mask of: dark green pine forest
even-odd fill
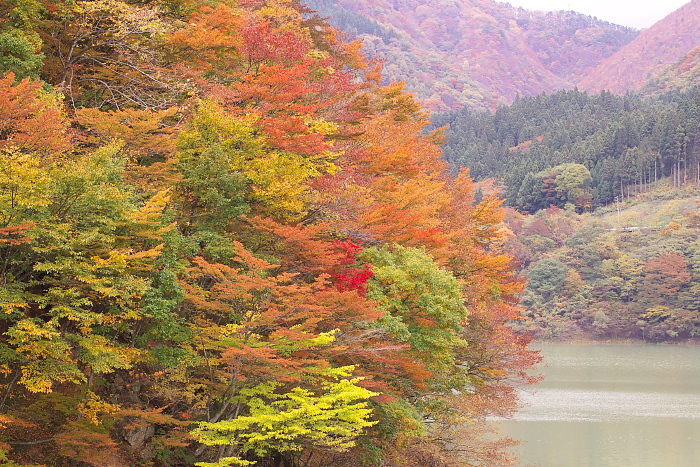
[[[572,203],[578,212],[590,211],[650,190],[664,177],[671,177],[674,187],[700,183],[700,88],[648,98],[641,94],[615,95],[607,92],[591,95],[577,90],[563,91],[531,98],[521,98],[509,106],[501,106],[495,112],[464,110],[433,116],[434,126],[449,125],[449,138],[444,148],[445,156],[453,167],[469,167],[475,179],[494,178],[504,181],[507,204],[523,212],[534,213],[554,205],[562,208]]]

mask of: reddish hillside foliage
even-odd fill
[[[641,92],[648,95],[657,95],[673,91],[685,91],[700,82],[700,46],[698,46],[675,63],[667,68],[647,83]]]
[[[579,88],[588,91],[599,91],[604,89],[621,95],[630,89],[639,90],[654,76],[700,45],[700,36],[697,32],[700,28],[700,0],[693,0],[640,34],[636,39],[621,49],[614,55],[606,60],[592,73],[579,82]]]
[[[637,36],[636,30],[603,22],[591,17],[570,11],[544,12],[526,10],[490,0],[457,0],[449,3],[435,0],[419,1],[371,0],[339,0],[333,5],[317,0],[308,0],[308,4],[342,28],[363,39],[368,54],[386,59],[385,82],[406,81],[406,87],[432,109],[447,110],[466,106],[490,108],[499,103],[512,102],[517,95],[535,95],[545,92],[574,87],[575,82]]]

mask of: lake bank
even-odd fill
[[[577,338],[571,339],[569,338],[563,339],[534,339],[531,344],[532,346],[536,347],[541,344],[547,345],[550,344],[586,344],[593,345],[597,344],[606,345],[667,345],[674,346],[678,345],[683,346],[700,346],[700,339],[695,338],[691,339],[668,341],[654,342],[637,339],[603,339],[599,340],[590,338]]]

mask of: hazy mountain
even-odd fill
[[[610,90],[615,93],[624,94],[628,89],[639,90],[655,76],[670,66],[700,45],[700,0],[693,0],[640,34],[637,38],[625,46],[598,66],[594,71],[578,83],[579,88],[588,91]],[[683,70],[684,65],[680,64],[676,72]],[[688,59],[693,60],[694,55]]]
[[[307,0],[308,5],[330,19],[334,25],[363,40],[369,55],[386,59],[384,74],[386,81],[405,80],[408,89],[433,109],[446,110],[464,106],[488,108],[513,101],[517,95],[532,95],[569,88],[638,35],[638,31],[598,20],[592,17],[569,11],[547,13],[526,10],[490,0]]]
[[[649,81],[642,90],[642,93],[649,95],[657,95],[672,92],[684,91],[692,87],[700,84],[700,47],[696,47],[677,62],[664,70]]]

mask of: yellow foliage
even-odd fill
[[[15,220],[15,210],[25,207],[38,208],[47,206],[50,201],[46,195],[50,181],[50,177],[43,165],[41,159],[34,154],[21,152],[15,149],[2,149],[0,153],[0,207],[0,219],[5,226]]]
[[[249,162],[245,172],[254,184],[253,189],[255,198],[264,203],[284,218],[295,218],[303,215],[305,206],[304,194],[308,192],[307,179],[320,175],[319,170],[301,156],[293,153],[273,151],[269,153],[264,157],[257,158]]]
[[[284,29],[299,31],[302,17],[299,11],[293,7],[293,0],[268,0],[265,4],[259,11],[260,16],[273,21],[279,24],[284,25]]]
[[[81,402],[78,406],[78,410],[82,417],[86,418],[92,425],[99,425],[101,422],[101,417],[105,414],[109,414],[113,415],[119,411],[119,406],[114,404],[107,403],[94,393],[88,390],[86,399]]]
[[[339,126],[337,123],[320,118],[315,118],[309,115],[305,117],[304,123],[308,126],[310,133],[320,133],[326,135],[336,134],[339,130]]]
[[[203,170],[208,170],[208,164],[216,163],[222,171],[240,172],[249,180],[253,200],[262,204],[269,213],[286,220],[296,220],[304,215],[310,190],[309,181],[322,175],[335,173],[339,168],[333,163],[341,153],[327,150],[320,151],[312,155],[304,155],[291,151],[274,149],[268,145],[267,139],[259,134],[260,117],[253,114],[238,116],[229,113],[221,106],[211,101],[202,101],[197,114],[189,129],[180,134],[181,165],[194,174],[198,164]],[[310,134],[328,135],[339,131],[336,123],[309,116],[304,121]]]
[[[678,223],[672,220],[667,226],[660,234],[660,235],[665,236],[670,234],[671,232],[676,231],[681,229],[683,227]]]

